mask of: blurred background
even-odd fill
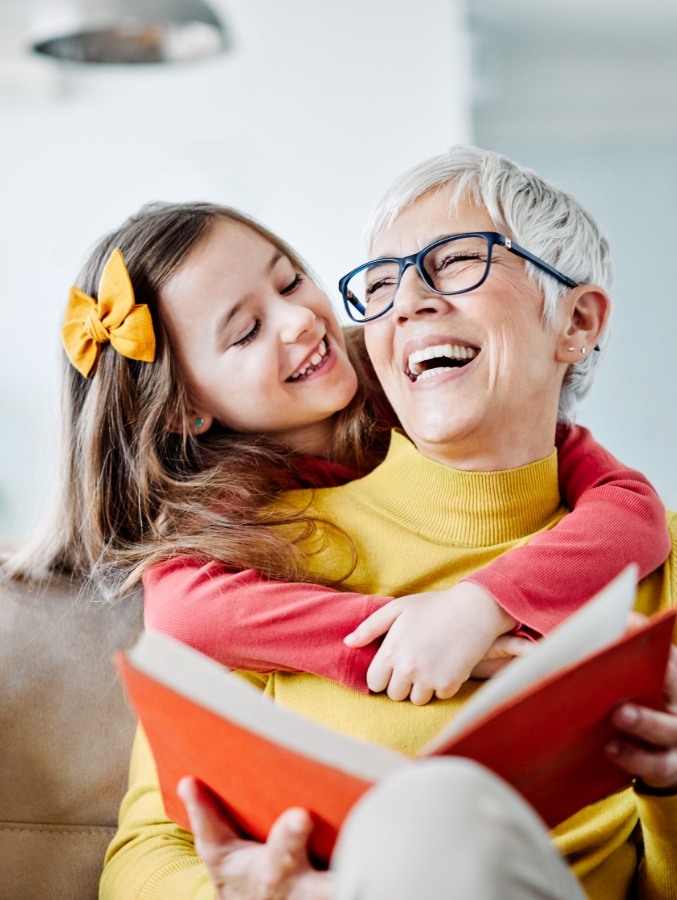
[[[635,0],[622,6],[609,0],[570,0],[562,6],[533,0],[289,0],[208,0],[91,0],[0,0],[0,260],[3,276],[0,345],[0,540],[18,540],[35,522],[55,474],[58,428],[58,330],[67,292],[92,243],[147,201],[208,199],[242,208],[282,234],[312,265],[335,298],[337,278],[364,257],[361,230],[370,208],[397,173],[455,142],[472,142],[507,154],[573,192],[605,226],[615,252],[616,278],[613,340],[598,379],[578,416],[615,455],[649,475],[667,505],[677,508],[677,292],[673,275],[677,197],[677,4],[672,0]],[[105,40],[53,39],[78,33],[88,19],[103,24],[106,10],[120,23],[147,4],[154,17],[165,13],[175,23],[156,46],[149,31],[124,44],[108,32]],[[100,60],[113,47],[126,62]],[[130,63],[133,53],[146,53],[143,64]]]

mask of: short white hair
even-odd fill
[[[374,209],[366,225],[364,234],[368,249],[372,246],[375,237],[421,196],[435,189],[452,187],[451,207],[468,198],[487,211],[496,229],[577,282],[595,284],[610,293],[612,281],[612,265],[609,243],[601,227],[574,197],[530,170],[494,152],[466,145],[454,145],[447,151],[419,164],[397,179]],[[558,421],[571,421],[577,403],[589,390],[608,339],[608,328],[600,343],[601,352],[589,352],[580,362],[570,365],[560,394]],[[544,322],[551,327],[555,322],[557,301],[571,289],[533,265],[526,263],[527,274],[542,288],[544,299]]]

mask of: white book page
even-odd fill
[[[218,715],[290,749],[367,780],[374,781],[402,766],[410,764],[409,758],[387,747],[348,736],[328,728],[276,704],[243,679],[209,657],[167,636],[146,630],[126,656],[135,668]]]
[[[517,658],[497,675],[488,680],[447,726],[420,751],[423,755],[433,752],[474,721],[522,689],[550,674],[590,655],[616,640],[625,632],[636,595],[637,566],[631,565],[594,597],[533,647],[524,657]]]

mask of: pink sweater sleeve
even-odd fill
[[[349,593],[304,583],[293,584],[269,581],[254,570],[235,571],[216,563],[182,558],[158,563],[143,574],[145,627],[178,639],[231,668],[263,672],[275,670],[309,672],[367,694],[366,673],[377,648],[376,643],[360,649],[348,648],[342,639],[374,611],[384,605],[390,598]]]
[[[625,467],[593,439],[589,431],[580,425],[558,431],[560,486],[565,504],[573,510],[551,530],[537,535],[524,547],[513,549],[467,579],[483,587],[519,622],[543,635],[578,608],[630,563],[638,563],[640,579],[660,566],[669,555],[671,544],[663,504],[646,478],[638,472]]]

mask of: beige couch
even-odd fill
[[[115,830],[117,810],[125,788],[134,723],[112,663],[114,649],[132,644],[141,628],[141,604],[139,596],[112,606],[82,591],[79,585],[62,580],[43,588],[0,584],[0,731],[3,753],[0,769],[0,900],[94,900],[105,849]]]

